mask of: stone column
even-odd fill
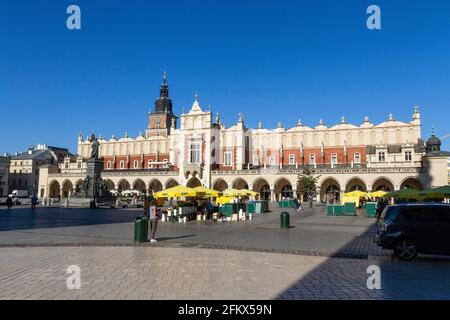
[[[293,193],[293,197],[294,199],[298,199],[297,194],[297,189],[295,188],[292,189]]]
[[[321,189],[322,188],[318,187],[316,189],[316,201],[319,205],[321,202]]]
[[[276,199],[275,190],[273,189],[269,190],[271,191],[271,200],[272,202],[276,201]]]
[[[345,193],[345,189],[341,189],[340,194],[340,203],[343,204],[343,198]]]

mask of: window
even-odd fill
[[[294,154],[290,154],[289,157],[289,163],[290,165],[294,165],[295,163],[295,156]]]
[[[224,165],[227,166],[231,166],[232,164],[232,153],[230,152],[225,152],[224,155]]]
[[[201,163],[200,162],[200,144],[198,143],[191,143],[190,148],[190,163],[195,164]]]
[[[412,151],[405,151],[405,161],[412,161]]]
[[[354,156],[354,163],[356,164],[360,164],[361,162],[361,157],[360,153],[355,153]]]
[[[152,160],[148,160],[148,168],[153,168],[153,161]]]
[[[120,162],[120,169],[124,169],[124,162],[122,159]]]
[[[258,164],[259,166],[259,159],[258,155],[253,155],[253,165],[257,166]]]
[[[134,169],[138,169],[139,167],[138,160],[134,160]]]
[[[78,169],[81,169],[82,165],[81,161],[80,163],[79,161],[77,167],[78,165]],[[111,162],[109,162],[109,169],[111,169]]]
[[[379,152],[378,155],[378,161],[380,162],[384,162],[386,161],[385,158],[386,160],[385,156],[385,152]]]
[[[332,153],[334,154],[331,154],[331,163],[333,164],[337,164],[338,160],[337,158],[337,154],[336,153]]]
[[[107,169],[111,169],[112,167],[112,163],[113,162],[109,161],[107,163]],[[80,162],[79,165],[80,167]]]
[[[269,165],[275,165],[275,156],[274,155],[270,155],[269,158]]]
[[[315,164],[316,162],[316,155],[314,154],[310,154],[309,157],[309,164]]]

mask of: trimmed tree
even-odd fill
[[[319,176],[316,177],[312,175],[315,173],[307,167],[303,172],[303,173],[298,176],[297,184],[298,186],[298,191],[300,192],[302,201],[304,201],[303,196],[305,193],[308,197],[310,196],[314,196],[316,193],[318,182]]]

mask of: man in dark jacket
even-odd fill
[[[12,208],[11,207],[13,206],[13,201],[11,197],[9,196],[8,195],[6,202],[7,208],[8,210]]]

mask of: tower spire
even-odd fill
[[[166,67],[164,67],[163,77],[163,81],[160,88],[160,94],[156,101],[155,102],[155,112],[166,113],[172,113],[172,102],[170,98],[169,97],[169,92],[167,82],[167,78]]]
[[[166,70],[166,66],[164,66],[163,81],[163,85],[167,85],[167,77]]]

